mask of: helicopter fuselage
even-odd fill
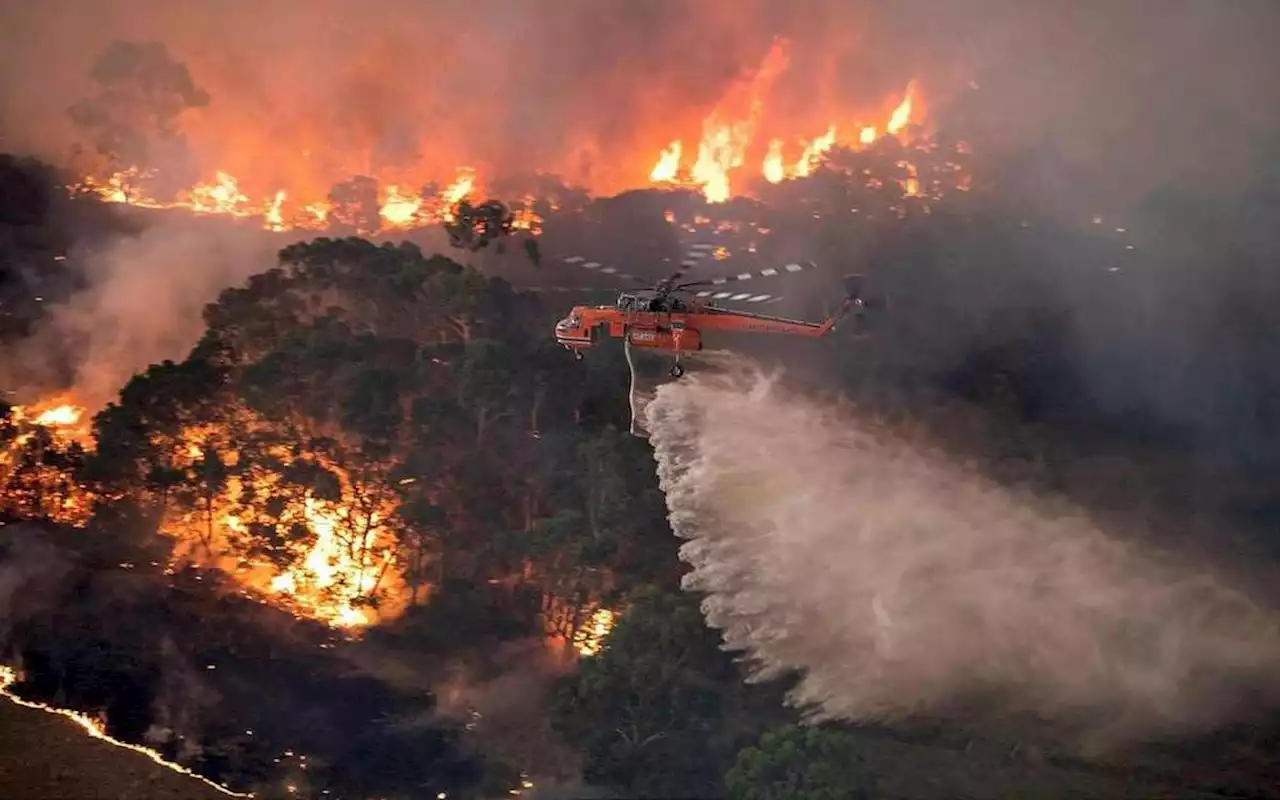
[[[819,338],[833,328],[839,314],[821,323],[816,323],[726,309],[707,304],[677,302],[683,310],[640,310],[625,302],[625,295],[616,306],[576,306],[555,327],[556,341],[578,356],[607,337],[624,339],[632,346],[673,351],[677,353],[700,351],[703,346],[702,335],[704,331],[787,334]]]

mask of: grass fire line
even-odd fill
[[[108,735],[102,722],[97,718],[74,710],[62,709],[42,703],[26,700],[13,692],[12,688],[20,679],[19,673],[11,667],[0,665],[0,696],[22,707],[40,710],[66,718],[74,722],[92,737],[120,748],[144,755],[153,762],[167,769],[198,781],[225,796],[239,798],[253,798],[253,794],[236,792],[201,775],[181,765],[166,759],[154,750],[125,742]]]

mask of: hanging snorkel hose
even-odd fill
[[[649,435],[640,424],[641,410],[638,406],[638,397],[637,386],[638,376],[629,338],[624,338],[624,353],[630,371],[629,404],[631,417],[630,428],[631,435],[646,439]]]

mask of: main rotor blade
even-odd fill
[[[781,301],[784,297],[767,294],[756,294],[749,292],[742,293],[740,292],[704,290],[694,293],[693,296],[700,299],[718,301],[726,301],[757,303],[772,303]]]
[[[668,285],[674,285],[676,281],[707,258],[713,256],[717,246],[709,243],[693,243],[689,248],[681,262],[678,270],[662,282]]]
[[[816,262],[794,262],[777,267],[771,267],[751,272],[745,272],[733,275],[686,283],[673,287],[677,289],[685,289],[703,286],[717,286],[735,282],[747,281],[758,277],[763,278],[774,277],[779,275],[796,273],[817,268]]]
[[[563,263],[610,276],[624,278],[638,283],[647,285],[649,281],[598,261],[591,260],[579,255],[572,255],[560,259]]]
[[[579,255],[571,255],[560,258],[563,263],[598,273],[626,279],[645,286],[652,286],[654,279],[641,277],[621,270],[605,263]],[[695,243],[690,245],[677,271],[668,277],[658,281],[658,286],[672,286],[681,277],[704,260],[714,255],[717,245],[704,243]]]
[[[591,293],[616,294],[623,290],[607,287],[569,286],[520,285],[513,287],[519,292],[550,293]]]

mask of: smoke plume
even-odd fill
[[[1069,727],[1093,747],[1211,725],[1275,692],[1280,643],[1275,614],[1206,572],[1111,537],[1079,513],[1047,510],[1045,502],[992,484],[962,465],[912,447],[847,410],[793,394],[749,363],[737,361],[721,374],[695,374],[661,387],[645,412],[674,531],[684,539],[680,556],[692,566],[685,588],[706,593],[703,611],[731,649],[745,651],[761,679],[797,669],[804,674],[790,699],[818,718],[892,722],[917,714],[945,717],[982,710],[1039,717]]]
[[[224,289],[273,266],[280,240],[267,232],[210,224],[206,221],[176,217],[156,223],[137,236],[116,238],[72,256],[84,269],[87,286],[56,308],[33,336],[16,344],[0,377],[15,388],[55,386],[70,380],[69,390],[78,403],[95,411],[111,399],[132,375],[161,360],[181,360],[200,337],[204,327],[201,310]],[[51,374],[59,362],[71,375]]]
[[[59,586],[71,570],[72,565],[56,547],[47,540],[35,526],[24,524],[7,525],[0,521],[0,528],[6,535],[0,551],[0,649],[8,650],[12,626],[36,610],[42,610],[49,605]]]
[[[768,100],[759,136],[819,136],[829,123],[899,97],[908,79],[919,78],[930,105],[940,109],[971,84],[980,87],[971,119],[985,147],[1023,147],[1048,140],[1069,163],[1073,181],[1042,186],[1042,199],[1085,190],[1095,201],[1187,170],[1237,175],[1240,163],[1228,163],[1257,131],[1276,123],[1274,3],[1203,4],[1168,0],[1109,4],[984,2],[959,4],[922,0],[890,3],[780,2],[773,0],[656,0],[638,4],[615,0],[565,0],[553,4],[506,0],[460,11],[456,3],[391,0],[375,7],[351,0],[179,4],[130,0],[66,0],[58,3],[15,2],[0,10],[0,99],[0,147],[60,156],[76,134],[66,110],[95,93],[91,72],[96,57],[115,41],[160,42],[210,96],[209,104],[184,115],[181,126],[205,180],[217,169],[230,171],[252,197],[284,186],[294,195],[322,198],[334,179],[430,164],[443,173],[459,165],[551,171],[605,193],[643,182],[662,148],[675,136],[697,137],[703,119],[731,85],[759,63],[776,36],[791,40],[790,65]]]
[[[82,269],[85,286],[64,303],[53,306],[33,335],[8,348],[0,368],[0,386],[37,395],[64,387],[77,404],[95,412],[111,400],[133,375],[165,359],[182,360],[197,342],[205,329],[202,310],[225,290],[275,266],[279,249],[299,238],[214,219],[199,219],[180,214],[161,214],[149,219],[147,228],[137,235],[116,237],[84,246],[68,256]],[[424,248],[446,251],[445,236],[438,228],[414,234]]]

